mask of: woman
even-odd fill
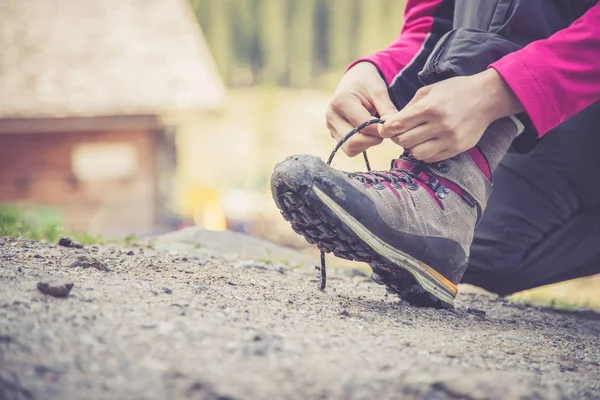
[[[600,272],[600,187],[596,173],[600,168],[597,150],[600,144],[600,5],[598,1],[536,0],[499,0],[482,2],[467,0],[408,0],[401,34],[387,49],[353,62],[337,88],[326,116],[331,135],[339,140],[360,124],[377,116],[382,119],[351,136],[341,147],[351,157],[389,137],[407,151],[386,171],[350,174],[339,172],[312,156],[295,156],[276,166],[272,182],[275,200],[295,228],[325,251],[372,264],[375,279],[415,304],[451,307],[458,282],[469,282],[503,295],[546,284]]]

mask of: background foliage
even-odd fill
[[[386,46],[401,30],[405,0],[191,0],[221,74],[227,83],[232,86],[258,84],[298,87],[318,86],[328,73],[343,71],[352,60]]]

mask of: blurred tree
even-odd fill
[[[197,12],[201,16],[199,20],[205,31],[210,49],[223,78],[226,82],[230,82],[232,61],[231,57],[232,53],[232,45],[230,24],[231,20],[230,5],[231,0],[222,0],[212,1],[194,0],[193,3]]]
[[[292,2],[291,7],[292,12],[291,21],[289,48],[290,53],[289,62],[289,81],[290,85],[295,87],[308,86],[312,83],[314,56],[313,51],[315,23],[316,0],[304,0]]]
[[[286,38],[287,28],[286,10],[288,1],[284,0],[258,0],[258,11],[259,21],[258,25],[260,52],[262,63],[262,70],[259,76],[262,83],[271,85],[283,83],[286,72],[286,63],[288,46]]]
[[[405,0],[191,0],[210,47],[223,77],[228,84],[245,84],[248,79],[238,79],[236,71],[249,72],[254,83],[272,85],[288,85],[296,87],[312,86],[322,72],[338,72],[343,70],[351,60],[372,52],[383,47],[395,37],[401,28]]]
[[[382,47],[386,45],[398,35],[401,29],[403,24],[405,5],[405,0],[400,1],[396,0],[385,0],[384,11],[384,15],[386,16],[384,30],[385,28],[386,40],[382,43]]]
[[[360,17],[357,20],[357,47],[360,55],[368,54],[381,47],[381,42],[385,43],[387,37],[384,30],[385,26],[384,22],[386,18],[386,11],[384,5],[384,0],[371,0],[367,1],[360,1],[358,5],[358,13]]]
[[[329,27],[328,36],[329,41],[327,66],[334,70],[342,70],[347,66],[352,57],[352,45],[354,40],[353,35],[354,30],[353,23],[355,19],[353,17],[356,1],[350,0],[329,0]]]

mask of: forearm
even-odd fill
[[[506,56],[491,65],[502,77],[523,106],[540,136],[593,103],[600,100],[600,4],[597,4],[570,26],[547,39],[534,42],[522,49]]]
[[[481,88],[486,94],[485,101],[481,105],[481,109],[484,114],[489,116],[490,120],[494,120],[509,116],[515,115],[521,113],[525,110],[518,98],[499,73],[493,69],[489,69],[473,77],[480,80]]]

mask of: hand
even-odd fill
[[[389,97],[387,85],[374,65],[368,62],[362,62],[352,67],[344,76],[340,82],[333,96],[326,114],[327,126],[332,137],[338,141],[358,125],[379,115],[384,115],[398,112]],[[356,156],[368,148],[381,143],[383,139],[379,134],[376,127],[372,125],[352,137],[342,146],[342,150],[350,157]]]
[[[410,151],[414,158],[427,162],[438,162],[449,158],[468,150],[476,145],[489,125],[497,119],[522,112],[522,105],[500,75],[492,68],[481,73],[467,77],[455,77],[420,89],[408,105],[398,113],[381,117],[387,122],[379,127],[379,133],[384,138],[390,138],[397,144]]]

